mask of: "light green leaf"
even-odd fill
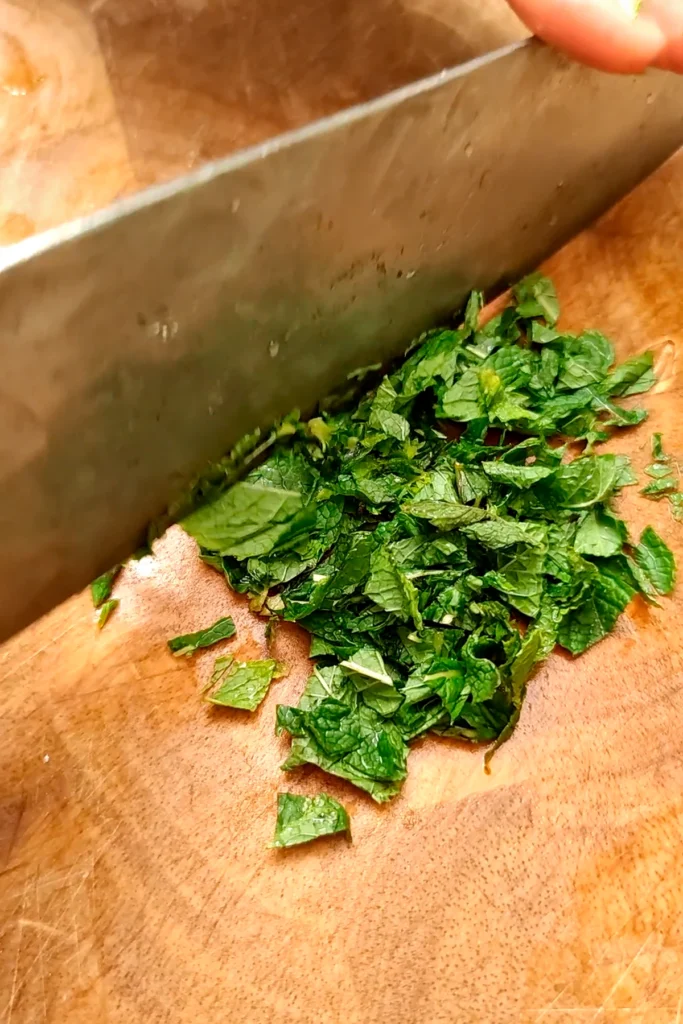
[[[527,489],[539,482],[553,475],[556,469],[536,463],[528,465],[517,465],[499,461],[487,461],[481,463],[481,467],[488,477],[498,483],[503,483],[521,489]]]
[[[97,625],[99,629],[103,628],[111,615],[119,605],[119,599],[107,599],[100,606],[99,614],[97,618]]]
[[[473,368],[465,371],[443,395],[437,415],[464,423],[482,416],[485,412],[480,389],[478,372]]]
[[[404,511],[418,518],[427,520],[439,529],[445,531],[449,531],[455,528],[479,522],[491,516],[487,510],[454,502],[430,500],[432,501],[413,501],[405,503],[402,507]]]
[[[344,832],[350,834],[350,824],[348,814],[343,806],[327,794],[320,794],[313,797],[301,796],[288,793],[279,793],[278,798],[277,820],[274,839],[272,844],[273,848],[284,848],[309,842],[320,837]]]
[[[240,559],[267,554],[286,538],[289,530],[304,507],[301,493],[244,481],[236,484],[213,502],[199,508],[183,520],[182,526],[203,548]]]
[[[249,662],[240,662],[219,658],[214,668],[214,681],[220,681],[220,687],[208,696],[208,701],[215,705],[253,711],[259,706],[265,697],[273,679],[283,674],[284,670],[278,662],[269,659]]]
[[[528,318],[543,317],[551,327],[559,320],[560,310],[558,299],[553,283],[550,279],[538,272],[527,276],[515,286],[513,290],[517,303],[517,312],[521,317]]]
[[[607,376],[602,387],[603,393],[609,396],[620,396],[624,397],[649,391],[655,384],[657,380],[653,371],[654,356],[652,352],[648,351],[640,355],[634,356],[618,366]]]
[[[546,529],[542,523],[522,522],[512,519],[493,519],[485,522],[481,522],[462,527],[462,532],[487,547],[496,550],[519,544],[524,544],[535,546],[543,544],[546,539]]]

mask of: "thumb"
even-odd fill
[[[509,0],[510,5],[535,35],[579,61],[603,70],[626,73],[641,72],[656,60],[665,49],[665,35],[657,21],[647,13],[637,13],[637,0]]]

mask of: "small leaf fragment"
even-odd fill
[[[652,527],[648,526],[641,535],[640,542],[634,550],[634,556],[637,564],[648,579],[656,592],[661,595],[669,595],[674,588],[676,568],[673,553]]]
[[[212,626],[187,634],[178,636],[167,641],[168,649],[176,656],[190,655],[199,649],[208,647],[222,640],[228,639],[234,635],[236,630],[232,617],[226,616],[216,621]]]
[[[278,796],[277,819],[272,848],[285,848],[309,842],[324,836],[340,833],[350,834],[350,823],[348,813],[340,803],[326,794],[319,794],[313,797],[302,796],[282,792]]]
[[[119,599],[107,599],[100,605],[99,612],[97,619],[97,625],[99,629],[102,629],[114,611],[119,606],[120,602]]]
[[[122,564],[118,564],[104,573],[90,584],[91,594],[94,608],[99,608],[111,595],[114,583],[120,572],[123,567]]]
[[[238,662],[233,659],[221,658],[216,660],[212,682],[220,683],[218,689],[210,693],[206,699],[211,703],[219,706],[254,711],[263,701],[274,678],[282,676],[286,670],[277,661],[269,659],[246,662]]]

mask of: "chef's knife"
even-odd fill
[[[510,47],[220,161],[9,249],[0,273],[0,483],[0,638],[20,628],[132,551],[146,526],[197,470],[248,431],[297,406],[306,410],[355,368],[393,355],[420,329],[457,307],[472,286],[493,290],[526,272],[650,172],[683,142],[683,80],[657,71],[631,78],[612,77],[575,65],[535,42]]]

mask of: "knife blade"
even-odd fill
[[[507,48],[278,138],[10,248],[0,267],[0,345],[3,371],[0,389],[0,639],[25,625],[133,551],[146,525],[202,466],[247,432],[296,407],[307,409],[358,366],[393,356],[418,331],[457,307],[473,286],[493,291],[528,271],[660,164],[683,142],[683,80],[654,70],[641,77],[617,78],[575,65],[533,41]]]

